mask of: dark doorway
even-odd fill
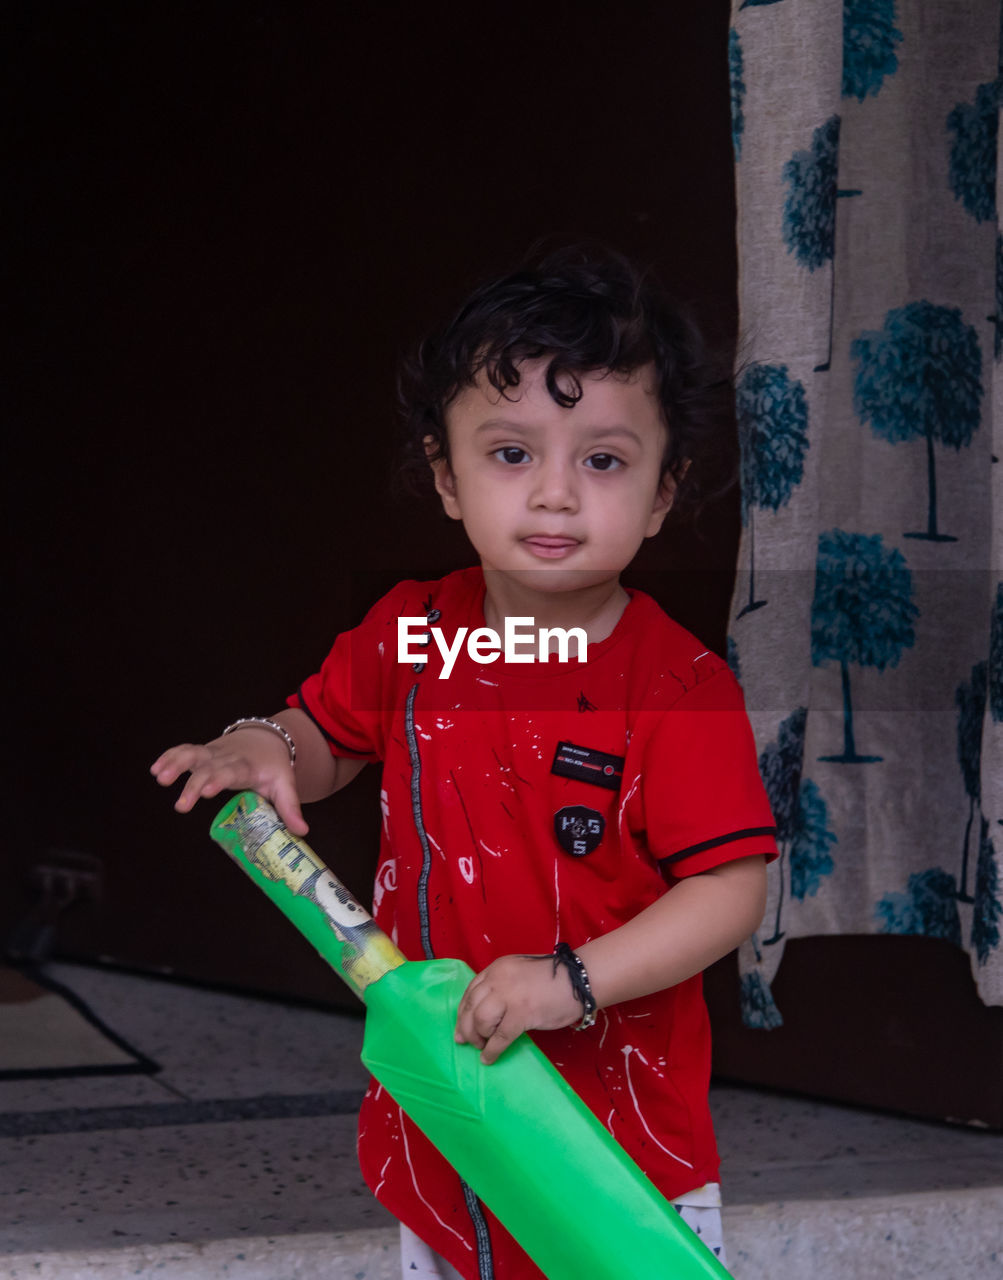
[[[6,10],[8,129],[15,132],[19,224],[9,247],[18,317],[18,396],[8,471],[16,550],[13,781],[8,800],[14,820],[0,925],[7,931],[40,906],[35,865],[70,853],[100,860],[97,889],[52,915],[60,954],[333,1002],[348,998],[324,966],[206,838],[213,805],[180,819],[146,773],[151,759],[171,742],[210,738],[234,717],[271,711],[322,658],[332,638],[399,576],[442,574],[467,554],[435,509],[397,505],[388,495],[398,355],[485,273],[510,265],[538,237],[596,236],[653,265],[726,349],[735,332],[735,262],[725,0],[692,5],[366,6],[209,1],[200,4],[14,5]],[[668,529],[644,557],[642,582],[710,645],[722,647],[737,527],[733,500],[710,509],[697,533]],[[316,847],[365,899],[375,858],[379,781],[374,770],[311,815]]]

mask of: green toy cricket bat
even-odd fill
[[[519,1037],[492,1066],[483,1066],[477,1048],[453,1040],[457,1007],[474,972],[459,960],[408,961],[304,841],[291,835],[266,799],[245,791],[227,803],[211,827],[211,835],[289,918],[368,1006],[362,1061],[551,1280],[624,1280],[625,1276],[655,1280],[727,1280],[728,1273],[525,1034]]]

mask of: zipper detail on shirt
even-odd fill
[[[466,1205],[474,1226],[477,1246],[479,1280],[494,1280],[493,1260],[489,1230],[480,1202],[471,1188],[461,1179],[461,1185]]]
[[[421,795],[421,760],[414,720],[414,704],[419,685],[416,681],[409,690],[405,708],[405,734],[411,766],[410,787],[413,817],[423,857],[418,886],[418,906],[422,949],[426,959],[434,959],[434,951],[431,944],[428,899],[428,886],[431,864],[431,853],[423,818]],[[479,1200],[466,1182],[460,1179],[463,1196],[474,1228],[477,1250],[479,1280],[494,1280],[493,1260],[489,1229]]]
[[[421,781],[421,762],[414,722],[414,702],[419,686],[416,681],[408,692],[405,710],[405,732],[411,767],[410,787],[413,818],[422,851],[423,859],[418,885],[418,905],[421,941],[425,959],[434,959],[434,953],[431,942],[428,900],[428,885],[431,863],[431,854],[423,819],[420,785]]]

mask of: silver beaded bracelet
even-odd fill
[[[225,736],[245,726],[259,726],[267,729],[282,737],[288,749],[291,767],[295,765],[296,753],[295,741],[283,726],[269,718],[252,716],[241,718],[226,726],[222,732],[221,736]]]

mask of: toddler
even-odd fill
[[[337,638],[328,657],[272,717],[240,720],[209,744],[174,746],[151,767],[162,786],[188,775],[175,806],[181,813],[226,789],[253,788],[269,798],[294,834],[307,833],[300,803],[321,799],[350,782],[367,762],[383,762],[382,837],[374,896],[374,918],[409,958],[459,957],[476,971],[457,1011],[456,1040],[474,1045],[488,1065],[525,1031],[714,1252],[721,1256],[717,1154],[708,1105],[710,1040],[700,972],[754,931],[764,911],[766,862],[776,856],[774,828],[740,691],[725,663],[620,577],[644,539],[656,534],[675,500],[698,483],[700,463],[717,445],[694,334],[656,285],[615,254],[572,248],[551,254],[478,289],[443,332],[422,345],[401,380],[407,414],[407,466],[429,473],[447,516],[462,522],[481,564],[434,581],[404,581],[373,606],[361,625]],[[517,1280],[542,1274],[375,1081],[365,1097],[359,1124],[359,1158],[370,1189],[402,1222],[403,1275]]]

